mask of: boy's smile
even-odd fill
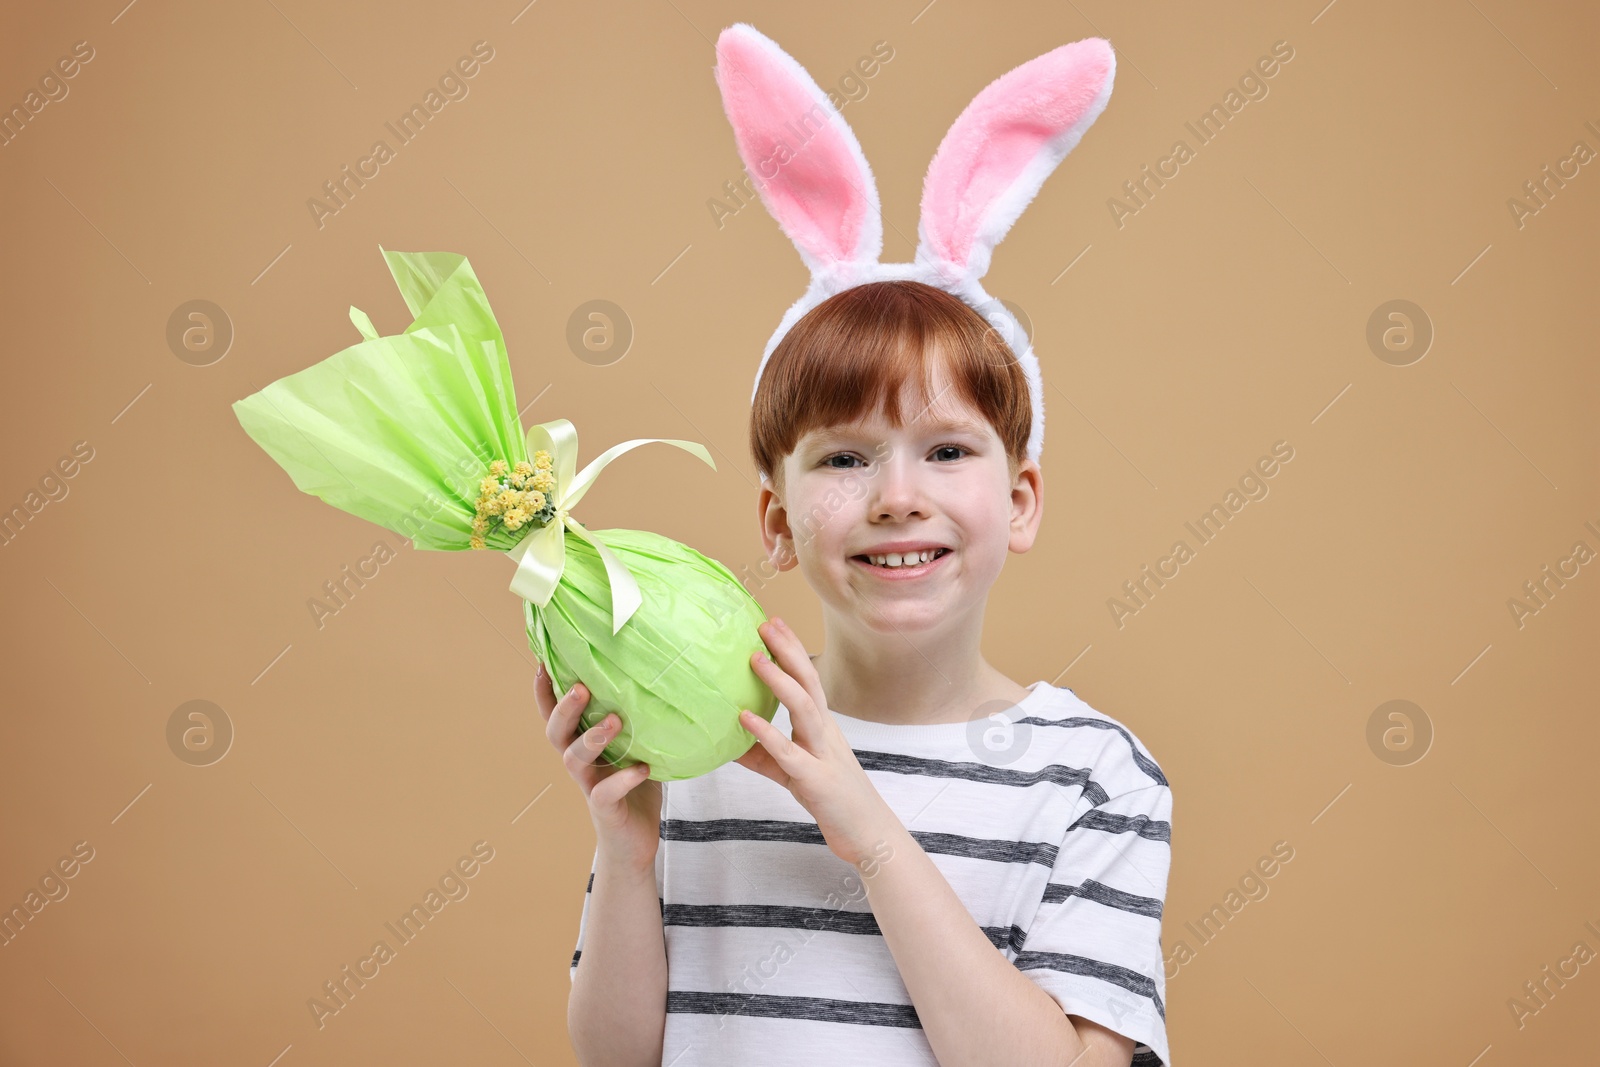
[[[919,578],[931,572],[951,551],[948,547],[894,542],[888,545],[878,545],[878,550],[850,557],[869,572],[887,580],[906,580]]]

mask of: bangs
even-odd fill
[[[783,460],[811,430],[854,424],[880,411],[896,430],[921,417],[931,407],[962,400],[994,428],[1006,451],[1013,476],[1024,454],[1033,418],[1026,377],[1011,348],[978,312],[954,295],[924,283],[902,280],[868,283],[837,293],[800,318],[774,349],[761,378],[752,408],[750,446],[757,468],[780,485]],[[910,381],[916,407],[902,411],[901,391]],[[934,393],[935,372],[942,369],[947,383],[941,396]]]

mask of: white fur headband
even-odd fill
[[[807,71],[778,45],[747,24],[737,23],[719,34],[715,74],[741,156],[766,207],[798,250],[812,276],[807,291],[788,310],[766,346],[756,374],[756,392],[771,353],[796,321],[832,294],[873,281],[910,279],[953,293],[980,313],[1011,343],[1028,380],[1033,417],[1026,455],[1037,462],[1042,450],[1044,411],[1040,371],[1030,340],[1010,311],[984,291],[978,280],[987,272],[992,252],[1050,175],[1109,103],[1116,58],[1106,39],[1089,38],[1059,47],[1004,74],[976,96],[951,126],[932,160],[923,185],[915,260],[908,263],[881,263],[883,229],[876,183],[852,129]]]

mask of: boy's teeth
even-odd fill
[[[881,566],[896,567],[904,565],[913,566],[931,559],[938,555],[939,550],[927,550],[915,553],[891,553],[884,555],[871,555],[867,557],[871,563]]]

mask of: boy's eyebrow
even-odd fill
[[[930,427],[930,431],[939,432],[949,431],[973,433],[980,435],[984,435],[989,428],[987,423],[962,417],[946,419],[936,422]]]
[[[927,424],[926,433],[935,434],[947,432],[970,433],[983,436],[989,427],[987,423],[978,422],[962,417],[950,417]],[[811,432],[819,440],[858,434],[863,432],[858,425],[838,425],[816,429]]]

